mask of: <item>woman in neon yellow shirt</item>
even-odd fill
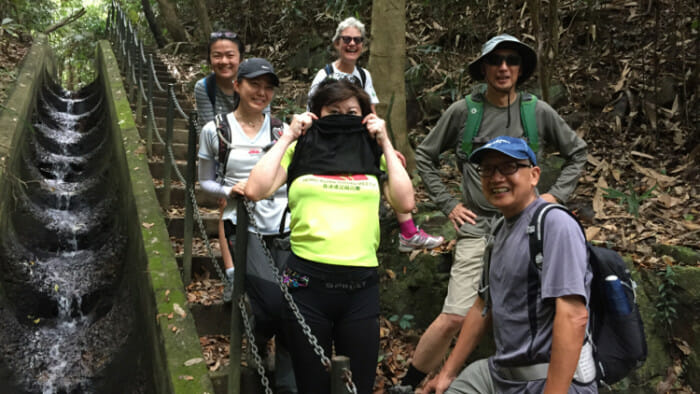
[[[379,221],[380,189],[398,212],[409,212],[415,205],[412,183],[395,152],[387,133],[385,122],[371,111],[369,96],[358,86],[346,80],[328,80],[320,84],[310,101],[311,112],[295,115],[291,124],[273,147],[252,170],[245,190],[246,196],[255,201],[265,198],[286,182],[289,186],[290,227],[292,255],[283,276],[293,298],[314,335],[329,357],[334,348],[336,354],[350,357],[353,380],[359,393],[372,393],[379,343],[379,294],[376,251],[379,244]],[[330,376],[309,344],[290,311],[285,322],[285,332],[294,364],[299,392],[310,394],[330,392]]]

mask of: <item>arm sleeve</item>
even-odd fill
[[[565,160],[560,173],[556,181],[548,192],[558,199],[559,201],[566,202],[574,190],[587,160],[587,145],[568,125],[561,116],[546,103],[542,101],[538,101],[538,106],[542,105],[544,118],[542,122],[545,139],[558,149],[560,154]]]
[[[209,122],[213,120],[215,115],[213,106],[207,94],[206,89],[204,85],[204,79],[201,79],[195,84],[194,93],[199,124],[204,125]]]
[[[460,201],[452,195],[442,181],[439,167],[439,156],[443,152],[457,146],[466,118],[466,103],[462,99],[451,105],[440,118],[437,124],[416,149],[415,156],[417,169],[425,185],[431,200],[436,203],[444,214],[448,215]]]

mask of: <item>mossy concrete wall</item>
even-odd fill
[[[44,82],[45,78],[54,74],[54,67],[52,54],[45,35],[38,35],[29,51],[21,62],[17,79],[11,89],[7,100],[0,108],[0,234],[4,233],[9,224],[7,215],[2,214],[6,211],[6,205],[10,202],[13,184],[19,182],[19,162],[22,145],[25,141],[24,134],[30,130],[31,117],[37,102],[36,98],[38,90]],[[2,287],[0,283],[0,297],[2,294]]]
[[[132,265],[134,278],[138,283],[140,306],[145,328],[144,334],[150,347],[144,350],[150,354],[151,367],[153,371],[154,389],[157,393],[214,393],[202,355],[192,315],[187,307],[185,290],[170,242],[163,215],[156,196],[149,170],[145,147],[141,144],[115,57],[107,41],[100,41],[97,50],[99,76],[104,90],[115,147],[118,151],[115,165],[126,170],[121,172],[124,198],[127,205],[130,246],[126,254],[139,263]]]

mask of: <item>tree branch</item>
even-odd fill
[[[64,26],[73,22],[83,16],[86,12],[85,8],[82,8],[69,16],[60,21],[44,30],[43,34],[49,34],[58,29]]]

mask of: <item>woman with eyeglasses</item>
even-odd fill
[[[240,63],[233,87],[240,100],[236,109],[206,124],[201,132],[198,156],[199,160],[198,169],[200,187],[207,193],[227,201],[222,217],[224,224],[226,243],[231,251],[235,249],[236,235],[244,231],[248,232],[246,276],[246,291],[255,319],[256,336],[262,339],[259,349],[266,349],[267,340],[276,335],[276,393],[296,393],[291,363],[279,335],[281,314],[284,306],[277,279],[273,273],[268,256],[257,235],[262,235],[265,246],[270,253],[278,270],[282,270],[290,252],[282,246],[289,228],[279,229],[286,211],[287,203],[286,187],[279,188],[271,192],[269,198],[255,204],[253,219],[256,226],[251,223],[246,229],[237,226],[238,216],[236,199],[242,196],[251,170],[281,133],[282,124],[263,111],[272,100],[279,81],[273,67],[267,60],[260,58],[250,58]],[[227,144],[223,151],[221,144]],[[225,158],[222,163],[220,155]]]
[[[371,393],[374,383],[379,345],[379,287],[377,250],[380,236],[378,206],[382,189],[386,197],[399,212],[409,212],[415,205],[412,184],[390,141],[384,121],[372,112],[370,97],[362,88],[344,79],[329,79],[320,83],[310,101],[310,112],[294,116],[290,125],[277,142],[252,170],[245,189],[246,196],[255,201],[262,201],[281,186],[287,183],[291,216],[290,237],[292,254],[288,260],[283,279],[295,303],[328,358],[333,354],[349,356],[353,381],[359,394]],[[283,324],[287,342],[293,360],[299,392],[307,394],[326,394],[330,392],[330,374],[322,364],[291,310],[287,309]]]

